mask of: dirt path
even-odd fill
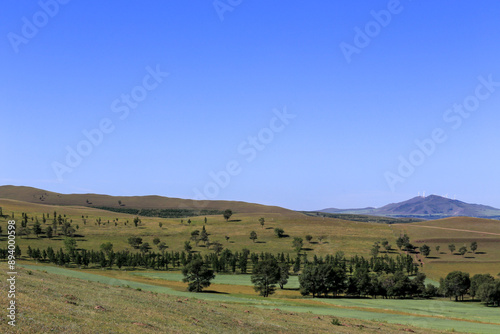
[[[418,227],[431,228],[438,229],[455,231],[466,232],[484,234],[491,235],[495,235],[500,236],[500,233],[485,232],[469,230],[462,229],[458,229],[441,227],[430,226],[420,225],[412,225],[408,227]],[[402,224],[396,224],[399,225],[404,225]]]

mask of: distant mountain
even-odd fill
[[[148,196],[113,196],[97,194],[63,194],[30,187],[5,185],[0,187],[0,198],[15,200],[32,203],[55,205],[78,206],[85,206],[90,207],[124,209],[130,208],[137,209],[183,209],[206,210],[221,210],[230,209],[235,212],[240,213],[277,213],[287,215],[301,215],[297,212],[276,206],[269,206],[258,204],[238,201],[204,200],[201,201],[158,196],[154,195]]]
[[[426,197],[422,197],[418,196],[403,202],[389,204],[379,208],[343,209],[327,209],[321,210],[318,212],[333,213],[366,214],[370,215],[396,217],[411,217],[428,219],[432,219],[457,216],[463,216],[483,218],[500,218],[500,209],[494,208],[490,206],[475,204],[471,204],[435,195],[431,195]]]

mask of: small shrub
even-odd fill
[[[333,326],[334,325],[336,326],[340,326],[342,325],[339,319],[335,317],[333,317],[331,322]]]
[[[28,270],[27,273],[29,275],[33,275],[33,272],[30,270]]]

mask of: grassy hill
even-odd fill
[[[398,224],[392,225],[395,235],[406,233],[410,236],[412,244],[419,247],[426,244],[432,248],[429,258],[419,257],[423,262],[423,270],[432,277],[436,278],[441,277],[454,270],[462,270],[472,274],[481,273],[490,273],[495,276],[500,272],[500,220],[465,217],[453,217],[431,221],[418,222],[404,225]],[[469,251],[464,256],[458,255],[458,249],[465,245]],[[474,253],[470,250],[470,246],[473,241],[478,242],[478,250]],[[449,244],[454,244],[456,248],[453,255],[448,248]],[[436,252],[436,246],[440,246],[440,250]]]
[[[321,217],[312,217],[297,213],[290,214],[282,213],[267,213],[235,213],[227,223],[222,215],[208,216],[206,227],[210,240],[221,242],[224,247],[236,252],[246,248],[253,252],[265,251],[275,253],[284,252],[294,256],[292,244],[293,237],[304,237],[308,234],[314,237],[310,243],[305,242],[304,249],[311,255],[333,254],[341,249],[348,255],[360,254],[369,255],[370,246],[376,241],[385,238],[389,235],[392,244],[395,240],[387,225],[357,222]],[[204,216],[190,218],[192,224],[187,224],[187,219],[173,218],[141,217],[142,223],[136,228],[132,222],[136,216],[79,206],[64,206],[29,203],[12,200],[0,199],[0,205],[6,215],[13,213],[19,221],[23,212],[28,212],[30,217],[38,217],[43,229],[51,225],[54,211],[62,215],[77,228],[76,237],[78,247],[97,250],[102,243],[109,241],[113,243],[115,250],[131,249],[126,240],[131,236],[139,236],[151,245],[156,236],[170,248],[166,250],[182,251],[184,242],[189,240],[192,231],[201,230],[204,224]],[[32,235],[18,237],[18,243],[23,251],[28,246],[42,248],[52,247],[56,249],[64,246],[61,236],[49,239],[43,234],[38,238]],[[276,226],[285,230],[285,237],[277,238],[274,233]],[[209,251],[201,242],[198,247],[193,247],[195,252],[205,253]],[[258,236],[256,243],[248,238],[251,231],[256,231]],[[6,232],[7,217],[0,218],[0,226]],[[42,214],[51,217],[44,225],[42,222]],[[258,221],[260,217],[266,218],[263,228]],[[101,226],[96,222],[99,218],[102,222]],[[323,240],[319,242],[319,236],[324,236]],[[30,219],[29,226],[34,225]],[[229,235],[229,241],[224,240]]]
[[[94,194],[61,194],[31,187],[17,186],[0,186],[0,198],[16,200],[25,202],[50,205],[73,206],[98,207],[124,208],[141,209],[171,209],[224,210],[230,208],[235,212],[242,213],[277,213],[294,216],[296,212],[279,207],[273,206],[268,206],[238,201],[199,201],[165,197],[159,196],[114,196]]]

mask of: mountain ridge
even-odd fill
[[[430,195],[426,197],[418,196],[402,202],[388,204],[379,208],[372,208],[372,207],[356,209],[338,209],[332,208],[319,210],[317,212],[332,213],[366,214],[379,216],[398,217],[410,217],[427,218],[431,219],[449,217],[464,216],[480,218],[500,218],[500,209],[485,205],[468,203],[454,199],[450,199],[436,195]]]

